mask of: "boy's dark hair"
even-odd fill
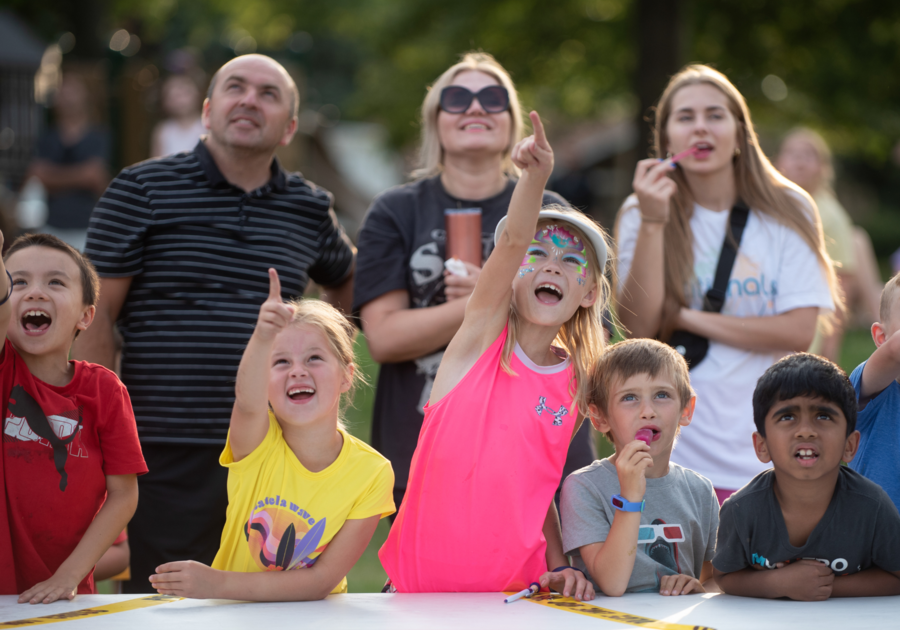
[[[69,255],[75,262],[79,270],[82,287],[82,298],[85,306],[95,306],[99,296],[99,277],[92,263],[81,253],[76,249],[52,234],[37,233],[35,234],[24,234],[15,239],[4,256],[4,261],[8,260],[10,256],[16,252],[29,247],[36,246],[47,247],[61,251]]]
[[[768,368],[758,381],[753,396],[753,406],[754,420],[758,432],[765,438],[765,418],[773,406],[778,402],[801,396],[816,397],[838,405],[846,418],[848,437],[855,429],[857,414],[857,399],[855,390],[844,371],[831,361],[809,353],[796,353],[783,358]]]
[[[621,341],[609,347],[601,356],[592,370],[588,395],[588,403],[595,405],[604,415],[608,413],[610,392],[616,379],[626,380],[638,374],[647,374],[653,378],[664,372],[672,377],[679,399],[679,405],[685,406],[694,394],[690,384],[688,367],[683,357],[670,346],[656,340],[641,338]],[[612,435],[604,435],[612,444]]]

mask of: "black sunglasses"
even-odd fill
[[[468,110],[473,101],[477,98],[483,109],[488,113],[500,113],[506,111],[510,104],[508,91],[503,86],[497,85],[488,86],[475,93],[464,87],[452,85],[445,88],[441,91],[440,102],[440,108],[449,113],[458,114]]]

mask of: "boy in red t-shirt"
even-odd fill
[[[74,337],[91,324],[100,283],[91,263],[76,250],[54,236],[39,234],[19,237],[13,243],[0,266],[0,326],[7,338],[0,352],[0,409],[3,420],[3,447],[0,451],[0,595],[21,593],[18,602],[48,603],[61,599],[72,599],[76,593],[94,593],[93,567],[127,524],[136,509],[138,494],[136,475],[147,471],[138,440],[129,394],[114,373],[98,365],[67,359]]]

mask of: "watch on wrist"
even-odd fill
[[[638,502],[629,502],[620,495],[616,494],[611,497],[611,505],[616,509],[626,512],[643,512],[645,504],[645,500]]]

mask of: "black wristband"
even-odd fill
[[[13,290],[13,282],[10,274],[8,270],[6,271],[9,281],[9,288],[7,296],[1,301],[0,300],[0,305],[5,304],[10,298],[12,294]]]

